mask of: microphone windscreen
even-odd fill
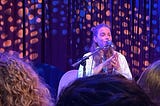
[[[105,47],[114,47],[114,45],[112,41],[106,41]]]

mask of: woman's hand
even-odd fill
[[[100,64],[93,69],[93,74],[96,74],[100,73],[103,68],[103,67],[107,67],[108,69],[113,68],[115,68],[115,70],[120,70],[120,65],[118,59],[118,55],[116,52],[115,54]]]
[[[115,70],[119,71],[120,69],[120,64],[118,60],[118,53],[115,53],[113,56],[113,57],[110,62],[110,63]]]

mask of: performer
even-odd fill
[[[115,52],[115,47],[112,42],[111,30],[110,29],[108,25],[102,23],[92,28],[91,30],[93,33],[93,42],[91,46],[90,51],[89,53],[84,54],[84,56],[88,56],[98,49],[100,49],[98,52],[91,56],[84,62],[79,66],[78,75],[79,79],[80,77],[89,76],[103,72],[105,72],[109,74],[114,74],[118,73],[131,80],[132,79],[132,75],[129,68],[128,64],[125,57],[120,53],[116,51]],[[109,41],[109,45],[108,43]]]

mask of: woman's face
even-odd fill
[[[100,47],[104,47],[105,46],[107,41],[112,41],[112,38],[110,29],[106,27],[101,27],[98,31],[98,35],[96,36],[94,36],[94,40],[99,46]]]

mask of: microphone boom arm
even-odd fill
[[[88,58],[96,53],[102,49],[104,48],[97,48],[96,50],[89,55],[87,56],[82,57],[79,61],[71,65],[73,67],[75,67],[88,59]]]

